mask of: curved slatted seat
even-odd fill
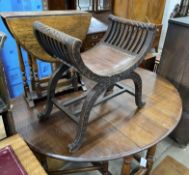
[[[88,92],[80,114],[80,118],[78,122],[78,131],[73,143],[69,146],[71,151],[79,148],[87,128],[90,112],[96,101],[100,95],[114,86],[118,82],[125,79],[133,79],[135,86],[135,100],[136,104],[139,108],[143,106],[143,103],[141,98],[142,94],[142,81],[139,75],[133,71],[140,64],[151,47],[155,33],[155,27],[154,25],[137,22],[116,17],[112,15],[110,17],[111,23],[106,34],[102,40],[98,45],[80,55],[81,40],[68,35],[39,22],[35,22],[33,26],[35,35],[40,44],[48,54],[62,61],[62,64],[53,75],[49,84],[48,97],[48,102],[46,108],[46,110],[38,116],[43,119],[48,117],[52,109],[54,101],[53,100],[56,84],[61,75],[70,67],[74,67],[78,72],[88,78],[98,83]],[[60,108],[73,119],[75,117],[64,108]]]

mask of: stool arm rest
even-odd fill
[[[80,56],[80,50],[82,42],[82,41],[63,32],[61,32],[57,30],[46,25],[36,21],[33,25],[34,33],[39,43],[44,50],[53,57],[57,58],[58,59],[70,67],[76,67],[74,59],[75,59],[75,55],[79,54]]]
[[[124,18],[112,15],[108,15],[110,16],[108,17],[110,21],[118,22],[119,23],[123,23],[123,24],[135,26],[143,28],[150,30],[154,30],[156,28],[154,24],[149,23],[145,23],[140,21],[131,20]]]
[[[38,41],[41,46],[47,53],[53,57],[58,59],[62,62],[69,67],[73,67],[77,70],[84,75],[88,77],[95,77],[96,80],[98,77],[95,73],[91,72],[88,68],[84,63],[81,56],[80,51],[82,41],[65,33],[61,31],[61,32],[42,23],[38,22],[34,22],[33,27],[34,33]]]

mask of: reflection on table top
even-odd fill
[[[42,111],[42,105],[46,104],[43,102],[38,103],[34,109],[30,109],[22,97],[19,98],[14,101],[13,115],[18,133],[20,133],[31,147],[37,151],[50,156],[61,159],[73,161],[101,161],[114,159],[127,156],[143,150],[157,143],[169,134],[176,126],[180,119],[182,107],[180,96],[175,88],[170,83],[151,72],[141,69],[137,69],[137,72],[141,75],[143,82],[143,100],[147,103],[141,110],[137,110],[134,100],[134,97],[126,93],[119,96],[101,105],[94,108],[91,113],[91,118],[92,120],[88,127],[86,138],[80,150],[70,154],[68,151],[67,145],[72,142],[76,132],[76,124],[55,108],[49,120],[41,122],[38,121],[37,116],[38,111]],[[75,97],[81,94],[81,90],[80,92],[71,93],[63,96],[59,96],[58,98],[64,101],[67,99]],[[129,80],[121,82],[132,89],[134,84]],[[72,107],[73,111],[79,104]],[[86,83],[91,85],[88,81]]]

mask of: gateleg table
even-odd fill
[[[153,73],[140,68],[136,71],[141,75],[143,82],[143,99],[146,103],[142,109],[138,110],[135,104],[134,98],[130,94],[125,93],[110,100],[105,103],[93,108],[86,137],[82,146],[78,151],[71,153],[68,150],[67,145],[71,143],[76,133],[76,124],[70,119],[54,107],[51,117],[47,120],[39,123],[37,116],[38,112],[41,111],[45,102],[41,102],[37,103],[36,107],[32,109],[28,107],[22,96],[14,100],[13,115],[17,132],[22,135],[25,140],[34,151],[40,154],[44,157],[50,157],[64,161],[79,162],[100,162],[104,162],[104,172],[100,169],[103,174],[108,174],[107,169],[108,167],[106,162],[110,160],[121,158],[125,159],[122,170],[122,174],[125,175],[130,173],[130,169],[128,169],[128,158],[137,153],[152,147],[149,158],[148,167],[150,171],[152,165],[153,155],[155,151],[154,146],[163,139],[170,134],[179,122],[182,110],[182,104],[179,94],[174,86],[164,79]],[[59,96],[59,101],[65,101],[71,98],[76,97],[84,93],[83,91],[79,91],[68,94],[63,94],[63,96]],[[134,91],[134,86],[130,80],[127,80],[120,83],[125,84],[130,91]],[[72,110],[76,110],[81,106],[78,104],[71,107]],[[92,82],[86,80],[86,83],[89,89]],[[55,172],[51,172],[48,174],[57,174]],[[114,91],[118,90],[115,87]]]

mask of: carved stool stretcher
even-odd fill
[[[107,32],[102,40],[98,45],[80,55],[80,50],[82,42],[78,39],[50,27],[39,22],[35,22],[33,26],[35,35],[40,44],[48,54],[62,61],[62,63],[59,67],[53,74],[49,83],[46,110],[39,114],[39,118],[42,119],[48,118],[52,110],[53,104],[54,104],[77,123],[78,123],[77,134],[72,144],[69,145],[70,152],[76,150],[81,146],[87,127],[90,113],[93,107],[124,92],[128,92],[135,96],[136,105],[140,108],[145,104],[142,101],[142,81],[139,75],[133,70],[140,64],[151,47],[155,33],[155,26],[151,24],[147,24],[124,19],[110,15],[111,24],[109,27]],[[57,82],[64,72],[68,70],[71,66],[82,75],[96,82],[95,86],[85,96],[69,101],[62,106],[60,106],[54,98],[54,94]],[[77,113],[80,113],[80,117],[78,118],[64,107],[79,101],[80,99],[85,99],[82,109]],[[132,79],[135,86],[135,93],[130,92],[124,87],[117,82],[125,79]],[[120,88],[119,93],[107,95],[101,101],[97,102],[98,97],[105,93],[106,94],[115,86]]]

